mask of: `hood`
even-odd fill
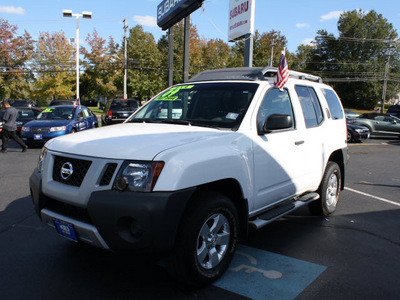
[[[45,145],[48,149],[56,151],[80,155],[104,158],[121,159],[146,160],[151,160],[162,151],[183,145],[213,138],[229,133],[215,129],[182,125],[160,124],[125,123],[125,124],[112,125],[63,136],[51,140]]]
[[[26,124],[27,125],[30,127],[53,127],[62,126],[66,126],[72,121],[68,120],[33,120]]]

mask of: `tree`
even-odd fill
[[[217,69],[222,68],[227,68],[229,64],[230,56],[230,49],[229,45],[220,39],[212,39],[207,41],[203,40],[201,48],[201,67],[200,65],[201,70]]]
[[[290,66],[291,69],[298,71],[306,71],[307,65],[307,64],[311,64],[314,48],[314,46],[301,44],[302,45],[299,45],[295,53],[293,54],[292,59]]]
[[[27,69],[28,67],[28,63],[32,56],[33,42],[30,35],[25,31],[24,35],[20,37],[15,37],[18,27],[10,24],[5,20],[0,18],[0,98],[5,98],[18,99],[29,98],[30,94],[30,84],[33,78],[31,74]]]
[[[274,45],[273,58],[273,62],[272,66],[277,67],[280,59],[281,52],[287,45],[287,41],[285,36],[278,31],[272,30],[270,32],[259,34],[261,33],[256,29],[253,39],[253,67],[263,67],[270,66],[271,54],[271,50],[272,44]],[[232,51],[229,66],[232,67],[242,67],[244,63],[245,42],[243,40],[237,42],[232,46],[231,51]],[[290,52],[286,51],[286,56],[289,64],[291,56]]]
[[[36,97],[48,100],[53,99],[70,99],[75,95],[76,88],[75,73],[76,75],[74,48],[67,40],[63,31],[50,33],[49,32],[41,33],[37,42],[32,64],[35,74],[36,81],[34,87],[33,95]]]
[[[204,41],[200,39],[196,26],[190,23],[189,55],[189,69],[190,77],[199,72],[204,70],[204,64],[202,55],[202,51],[204,46]],[[183,65],[184,43],[184,22],[180,20],[180,22],[174,25],[174,53],[173,57],[174,63],[174,76],[173,80],[174,84],[183,82]],[[162,64],[163,68],[168,69],[168,58],[169,32],[162,36],[158,42],[158,48],[162,56]]]
[[[316,46],[313,52],[312,60],[306,68],[318,73],[328,82],[332,83],[342,100],[345,106],[366,109],[373,109],[382,96],[384,74],[390,47],[392,64],[397,67],[393,71],[398,73],[399,52],[395,48],[391,48],[393,40],[397,38],[397,32],[387,20],[373,10],[368,12],[360,10],[354,10],[342,14],[338,22],[339,37],[337,38],[323,30],[318,31],[316,39]],[[398,81],[389,81],[388,96],[393,95],[399,91]]]
[[[83,64],[85,68],[85,72],[82,77],[82,85],[81,96],[90,99],[94,99],[96,95],[103,95],[109,98],[116,97],[118,90],[116,85],[118,76],[121,76],[122,68],[122,58],[118,56],[118,46],[110,36],[110,39],[108,45],[106,45],[106,40],[100,37],[99,36],[96,30],[94,30],[93,34],[88,34],[86,41],[91,49],[89,51],[84,47],[81,48],[81,52],[84,56]]]
[[[128,82],[127,84],[129,97],[136,97],[139,101],[147,100],[167,86],[166,82],[163,78],[165,74],[161,67],[161,55],[153,36],[151,33],[144,32],[143,27],[139,25],[130,29],[127,44],[127,54],[128,60],[127,64],[128,70]]]

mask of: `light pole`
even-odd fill
[[[76,98],[78,101],[80,97],[79,92],[79,17],[90,19],[92,18],[92,12],[84,11],[80,14],[76,14],[72,13],[72,10],[62,10],[63,16],[66,17],[76,17],[77,22],[76,33]]]

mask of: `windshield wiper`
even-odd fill
[[[192,123],[186,120],[178,119],[160,119],[159,121],[163,123],[174,124],[188,125],[192,125]]]
[[[129,119],[128,123],[154,123],[158,121],[155,119],[150,119],[138,118],[134,118],[130,120]]]

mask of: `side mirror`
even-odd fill
[[[262,135],[266,133],[269,133],[275,130],[288,129],[293,127],[293,123],[292,116],[284,114],[274,114],[272,115],[271,115],[267,118],[261,131],[259,131],[259,135]]]

